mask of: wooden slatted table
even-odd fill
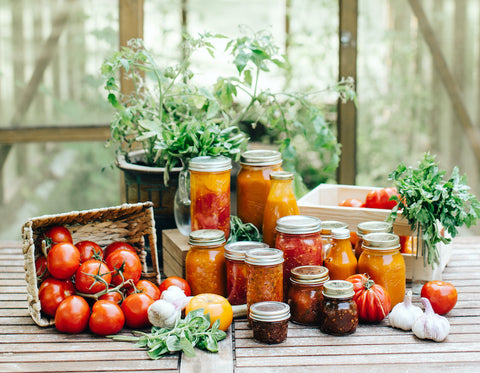
[[[459,292],[458,304],[448,315],[452,330],[444,343],[417,340],[412,333],[390,328],[387,320],[378,325],[360,325],[354,334],[346,337],[335,337],[322,334],[318,329],[289,324],[288,340],[280,345],[270,346],[255,342],[245,320],[236,320],[225,341],[220,342],[220,354],[211,354],[196,350],[197,358],[185,358],[177,354],[155,361],[148,359],[145,350],[136,348],[132,343],[115,341],[85,333],[69,335],[59,333],[53,328],[40,328],[34,324],[27,311],[23,262],[20,243],[14,242],[0,242],[0,372],[19,371],[136,371],[187,372],[302,372],[312,368],[323,372],[338,371],[413,371],[480,371],[480,237],[462,237],[454,240],[454,254],[444,273],[444,279],[454,284]]]

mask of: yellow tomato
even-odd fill
[[[231,324],[233,319],[233,312],[232,307],[226,298],[222,296],[216,294],[208,293],[204,293],[195,296],[191,299],[186,308],[185,312],[187,314],[191,311],[201,308],[205,309],[204,310],[204,314],[210,313],[211,327],[218,318],[220,321],[219,329],[225,331],[226,331]]]

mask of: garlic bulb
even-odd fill
[[[425,314],[418,318],[413,325],[412,330],[415,336],[421,339],[430,339],[439,342],[443,341],[447,336],[450,329],[450,325],[448,321],[445,317],[439,315],[434,312],[429,300],[426,298],[421,298],[423,304],[425,308]]]
[[[405,330],[411,330],[414,323],[417,318],[423,315],[421,308],[412,304],[412,292],[410,289],[406,294],[403,302],[395,305],[388,317],[391,326],[397,328]]]
[[[161,299],[151,304],[147,311],[148,315],[148,319],[153,326],[160,327],[173,328],[178,320],[181,318],[181,310],[173,304],[165,300]]]

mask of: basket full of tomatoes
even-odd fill
[[[116,296],[125,297],[132,288],[140,287],[139,281],[146,281],[157,286],[161,282],[156,247],[156,235],[152,202],[145,202],[104,208],[41,216],[29,219],[22,227],[24,263],[26,276],[28,309],[33,320],[40,326],[48,326],[57,323],[68,323],[68,309],[67,320],[60,319],[55,320],[59,303],[68,296],[73,296],[69,306],[75,313],[75,308],[92,304],[100,299],[113,300]]]

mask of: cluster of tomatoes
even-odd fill
[[[182,288],[189,296],[190,289],[187,282],[180,278],[164,282],[159,287],[151,281],[141,279],[142,271],[142,263],[134,247],[127,243],[116,241],[103,248],[92,241],[83,241],[73,244],[72,236],[66,227],[56,226],[43,232],[41,239],[46,241],[46,255],[39,256],[35,262],[37,278],[39,285],[39,296],[42,313],[55,319],[55,326],[59,331],[69,333],[79,333],[87,329],[98,335],[117,334],[125,325],[131,328],[141,328],[149,326],[147,311],[149,306],[156,300],[160,299],[161,292],[173,284]]]
[[[356,198],[352,198],[346,199],[340,202],[338,206],[349,207],[363,207],[367,208],[388,209],[390,210],[397,205],[397,200],[392,198],[392,196],[396,196],[399,200],[400,197],[395,187],[387,187],[389,188],[376,189],[369,192],[366,197],[364,201]]]

